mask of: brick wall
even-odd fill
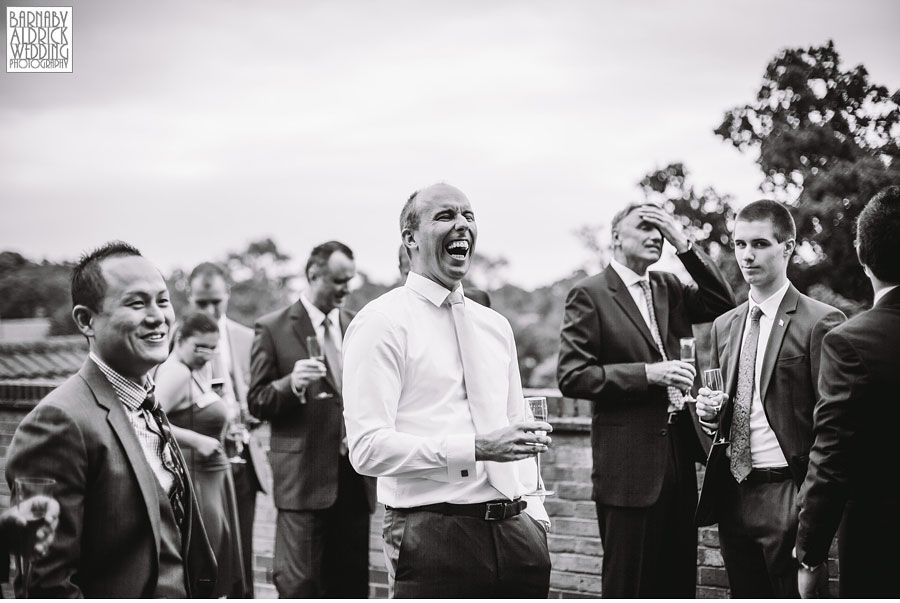
[[[556,491],[556,496],[547,498],[545,503],[553,525],[549,540],[552,566],[550,598],[598,597],[601,589],[600,570],[603,552],[598,530],[594,504],[591,500],[590,472],[591,468],[589,402],[558,398],[558,392],[529,392],[529,395],[547,395],[550,399],[551,421],[554,426],[552,449],[542,458],[542,475],[548,488]],[[255,595],[259,598],[275,598],[277,594],[272,583],[272,559],[274,543],[275,511],[270,497],[260,495],[254,534]],[[713,527],[700,529],[698,557],[698,598],[726,598],[728,594],[727,578],[718,546],[717,529]],[[5,470],[5,460],[11,436],[22,417],[46,391],[48,387],[13,387],[0,383],[0,469]],[[376,598],[387,598],[386,574],[381,544],[381,524],[382,512],[380,508],[372,517],[370,539],[370,595]],[[836,596],[836,549],[833,545],[830,560],[833,592]],[[5,509],[9,501],[9,493],[5,480],[0,480],[0,504]],[[267,440],[267,428],[263,427],[259,434]],[[8,586],[4,584],[3,591],[8,598],[11,594]],[[698,466],[698,483],[702,476],[702,468]]]

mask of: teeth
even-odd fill
[[[469,243],[463,240],[459,240],[451,243],[448,247],[448,249],[456,249],[458,248],[466,251],[469,247]]]

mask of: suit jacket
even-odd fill
[[[230,372],[236,396],[241,408],[248,408],[248,391],[251,378],[250,363],[251,354],[255,331],[235,321],[226,318],[226,330],[229,341],[230,355]],[[265,449],[253,430],[250,430],[250,443],[247,448],[249,464],[255,475],[260,490],[267,494],[271,494],[272,472],[267,459]],[[218,365],[213,364],[213,377],[220,377]]]
[[[695,418],[667,426],[668,399],[665,387],[648,385],[645,365],[663,360],[649,330],[625,284],[611,266],[601,273],[580,281],[568,294],[563,322],[558,367],[559,387],[564,396],[592,400],[593,499],[601,504],[625,507],[648,507],[659,498],[668,456],[668,429],[675,429],[678,441],[695,459],[704,460]],[[707,322],[735,305],[730,287],[708,256],[695,248],[678,256],[698,285],[684,285],[674,274],[654,271],[649,273],[656,317],[669,359],[679,357],[679,338],[692,336],[692,323]]]
[[[802,294],[790,284],[777,310],[762,362],[759,389],[764,411],[798,488],[805,477],[813,438],[812,424],[814,407],[818,396],[818,380],[822,341],[826,333],[847,318],[840,310]],[[750,302],[746,302],[715,320],[710,336],[715,350],[711,358],[712,368],[721,367],[728,400],[720,412],[718,433],[726,439],[730,433],[737,385],[742,339]],[[710,525],[717,522],[716,501],[726,480],[733,479],[730,473],[730,461],[725,454],[727,445],[716,445],[711,449],[700,497],[697,518],[698,525]]]
[[[19,425],[10,447],[6,476],[10,486],[16,476],[42,476],[56,480],[53,495],[59,500],[61,511],[55,539],[49,553],[35,562],[29,596],[41,598],[147,598],[153,596],[158,578],[160,519],[157,479],[148,463],[122,403],[106,378],[93,361],[88,359],[79,371],[41,401]],[[188,526],[182,549],[190,597],[211,597],[216,576],[216,563],[200,519],[198,506],[188,480]]]
[[[883,296],[873,308],[854,317],[825,335],[819,379],[819,401],[815,408],[814,427],[815,439],[811,449],[809,469],[799,495],[800,521],[797,542],[797,558],[812,566],[825,560],[833,537],[843,514],[848,527],[856,524],[856,517],[864,517],[871,526],[886,525],[877,518],[891,514],[895,519],[900,509],[900,494],[890,465],[896,457],[896,430],[900,421],[900,287]],[[896,533],[877,533],[877,529],[869,533],[852,533],[853,545],[871,553],[896,548]],[[842,531],[841,557],[856,550],[846,550]],[[892,577],[881,577],[894,582]]]
[[[337,499],[340,446],[343,418],[343,403],[330,369],[325,379],[310,383],[305,392],[306,404],[302,403],[290,388],[290,375],[297,360],[309,358],[306,342],[306,336],[315,336],[316,332],[302,303],[298,301],[291,306],[264,316],[257,321],[251,357],[251,381],[248,398],[251,413],[258,418],[271,421],[270,457],[274,476],[274,502],[278,509],[300,511],[319,510],[331,507]],[[375,509],[375,478],[359,477],[365,481],[368,506],[371,512]],[[354,314],[343,309],[340,313],[340,329],[344,333]],[[333,394],[333,398],[318,400],[314,397],[324,389]]]

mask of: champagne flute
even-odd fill
[[[696,340],[692,337],[688,337],[686,338],[680,338],[680,360],[689,363],[696,369]],[[692,403],[696,401],[692,396],[689,388],[684,395],[684,403]]]
[[[527,413],[535,420],[546,422],[548,417],[547,401],[546,397],[525,397]],[[540,453],[535,454],[537,477],[537,488],[528,494],[532,495],[547,496],[555,493],[545,489],[541,476],[540,461]],[[546,431],[541,430],[534,432],[539,435],[546,435]]]
[[[714,392],[723,392],[724,390],[723,379],[721,369],[717,368],[704,370],[701,375],[703,386]],[[723,398],[719,398],[719,403],[713,407],[714,412],[718,414],[720,412]]]
[[[325,358],[317,336],[308,336],[306,339],[306,343],[309,357],[315,359],[324,364],[325,364]],[[321,389],[316,395],[314,399],[327,399],[333,397],[330,393]],[[324,381],[323,377],[320,381]]]
[[[18,477],[14,479],[14,489],[12,503],[24,511],[29,511],[26,521],[25,540],[21,554],[16,555],[16,561],[17,571],[21,577],[23,598],[28,598],[29,584],[31,578],[32,564],[37,531],[46,521],[45,516],[40,507],[45,505],[28,505],[27,509],[22,509],[23,503],[36,496],[50,496],[56,481],[48,478]],[[41,511],[41,515],[35,515]]]

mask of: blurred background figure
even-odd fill
[[[229,424],[227,403],[212,388],[211,362],[219,342],[218,324],[209,316],[202,313],[192,313],[185,317],[177,331],[174,350],[156,372],[156,394],[172,425],[172,432],[182,449],[188,470],[193,482],[204,525],[218,565],[218,576],[213,594],[218,598],[235,592],[243,592],[245,581],[234,488],[229,459],[224,450],[224,441]]]
[[[230,410],[231,434],[242,443],[240,454],[242,462],[231,463],[239,519],[245,579],[243,592],[233,592],[232,596],[238,598],[253,598],[253,530],[257,492],[269,493],[271,471],[264,448],[255,431],[262,422],[249,414],[247,396],[250,379],[250,357],[253,340],[253,330],[227,317],[230,290],[225,271],[217,264],[205,262],[194,267],[189,279],[189,300],[192,310],[208,314],[217,322],[219,333],[219,343],[211,362],[212,378],[222,383],[221,394]]]

